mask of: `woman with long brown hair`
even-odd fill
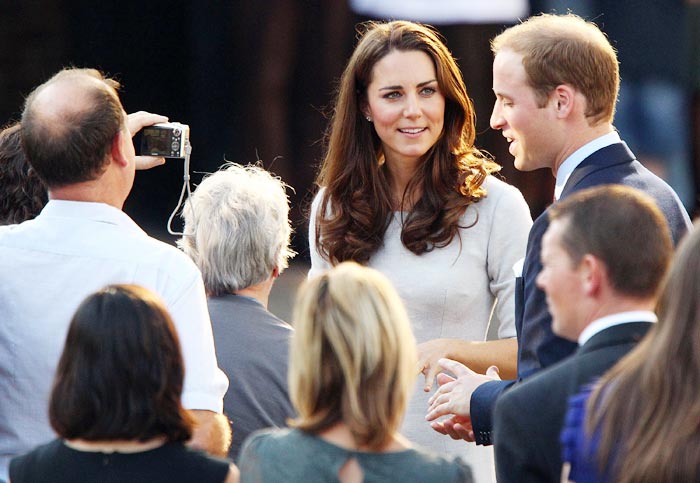
[[[481,373],[494,364],[507,376],[515,373],[517,348],[514,320],[514,264],[523,257],[531,221],[527,205],[518,190],[493,176],[501,167],[474,146],[475,130],[474,112],[458,66],[437,33],[427,26],[405,21],[368,24],[342,76],[328,133],[328,148],[317,179],[318,189],[310,214],[311,276],[348,259],[380,270],[390,279],[405,303],[419,344],[419,369],[426,377],[415,392],[429,391],[439,370],[436,361],[443,356],[459,360]],[[424,419],[428,395],[415,395],[411,403],[404,428],[410,439],[442,452],[451,444],[459,454],[480,449],[452,441],[432,431]],[[485,342],[490,321],[501,340]]]

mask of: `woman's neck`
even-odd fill
[[[418,163],[396,162],[391,162],[387,161],[386,167],[390,174],[392,202],[394,210],[398,210],[407,211],[411,209],[420,196],[419,192],[407,192],[407,188],[415,176],[418,170]]]
[[[411,443],[398,433],[394,433],[390,435],[388,440],[383,446],[378,449],[373,449],[366,445],[357,445],[351,432],[345,423],[340,422],[330,428],[320,432],[317,436],[325,441],[345,449],[353,451],[380,452],[394,452],[406,450],[411,447]]]
[[[146,441],[124,440],[113,440],[91,441],[80,439],[68,439],[64,441],[66,445],[76,450],[92,452],[103,452],[108,453],[112,452],[129,453],[134,453],[146,451],[162,446],[166,441],[165,437],[156,437]]]

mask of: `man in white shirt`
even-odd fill
[[[541,257],[543,267],[537,279],[538,286],[544,290],[552,320],[552,330],[558,336],[579,344],[574,355],[541,371],[505,393],[498,399],[494,413],[494,441],[498,482],[560,482],[562,462],[559,438],[563,425],[568,399],[605,372],[636,345],[657,320],[654,311],[659,289],[672,255],[672,239],[663,215],[650,197],[635,189],[618,185],[609,185],[580,191],[552,207],[548,212],[550,224],[543,238]],[[457,375],[463,372],[456,362],[451,362]]]
[[[198,421],[191,445],[225,455],[230,439],[230,426],[221,412],[228,381],[218,368],[201,274],[189,258],[173,247],[149,237],[121,210],[133,184],[135,170],[164,162],[162,158],[136,158],[131,135],[146,125],[166,121],[164,117],[142,112],[126,116],[117,94],[118,84],[89,69],[65,69],[36,89],[27,99],[21,122],[24,149],[32,167],[49,189],[49,203],[36,219],[1,229],[0,234],[0,399],[0,481],[6,479],[9,459],[54,437],[47,418],[47,404],[53,376],[71,317],[79,304],[86,296],[108,284],[129,283],[145,286],[161,296],[171,313],[178,332],[186,368],[182,402]]]

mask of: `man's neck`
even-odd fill
[[[565,146],[561,151],[552,168],[552,173],[556,178],[560,165],[576,151],[590,142],[614,130],[612,124],[608,123],[602,123],[594,126],[587,126],[583,127],[579,126],[571,130],[570,135],[567,136],[567,140]]]
[[[257,301],[267,309],[268,305],[269,297],[274,279],[272,276],[269,279],[255,285],[244,288],[234,292],[235,295],[237,295],[251,298]]]
[[[626,297],[615,300],[609,300],[601,303],[596,311],[591,318],[592,321],[608,316],[624,312],[645,311],[653,311],[655,307],[655,298],[643,298],[645,299]]]
[[[79,183],[58,187],[49,188],[48,193],[49,200],[81,201],[86,202],[105,203],[118,209],[122,210],[125,198],[117,195],[113,190],[105,189],[103,184],[93,181]]]
[[[656,315],[652,310],[639,307],[635,308],[633,307],[628,310],[623,310],[600,317],[587,324],[585,328],[580,332],[577,338],[577,342],[581,346],[587,343],[592,337],[601,332],[610,328],[623,324],[638,322],[656,323],[657,319]]]
[[[605,317],[628,312],[633,312],[648,311],[653,312],[656,304],[656,297],[648,297],[644,298],[616,295],[597,300],[594,304],[591,304],[592,308],[585,319],[585,323],[581,327],[577,335],[569,339],[574,341],[578,339],[583,331],[594,322]]]

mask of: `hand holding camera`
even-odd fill
[[[138,111],[127,116],[127,126],[133,138],[140,132],[142,128],[158,123],[168,122],[168,117],[143,111]],[[163,156],[152,156],[140,155],[139,151],[140,141],[134,143],[137,156],[135,157],[136,167],[137,170],[143,170],[164,164],[165,160]]]
[[[136,154],[135,158],[136,164],[136,169],[148,169],[165,163],[165,158],[180,158],[184,160],[184,167],[183,186],[178,203],[168,219],[167,228],[168,232],[173,235],[186,235],[182,232],[176,232],[171,227],[172,221],[184,201],[185,194],[191,196],[189,165],[191,146],[189,140],[189,125],[173,122],[169,122],[167,117],[142,111],[127,115],[127,126],[132,136]]]
[[[165,158],[185,158],[189,144],[189,125],[173,122],[169,122],[167,117],[142,111],[128,115],[127,125],[134,138],[134,143],[136,151],[136,169],[148,169],[165,163]]]

